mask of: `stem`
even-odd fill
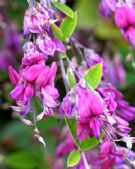
[[[69,88],[69,86],[66,73],[65,70],[63,61],[59,53],[59,58],[61,71],[63,80],[65,87],[67,93],[70,89]]]
[[[84,164],[85,169],[90,169],[90,167],[88,163],[84,152],[82,152],[81,155],[82,155],[82,159]]]
[[[44,6],[46,7],[47,5],[47,0],[40,0],[40,1],[43,5]]]
[[[33,107],[34,105],[33,116],[33,124],[36,130],[37,127],[36,124],[36,114],[35,105],[36,104],[35,101],[36,103],[35,99],[36,99],[34,95],[34,103]]]
[[[34,0],[27,0],[27,1],[29,4],[30,8],[32,8],[34,6],[35,2]]]

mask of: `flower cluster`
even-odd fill
[[[117,150],[118,151],[114,150],[112,142],[111,142],[105,137],[101,143],[95,148],[86,152],[86,158],[91,168],[107,169],[110,168],[126,169],[127,168],[131,169],[132,167],[131,165],[124,160],[124,158],[123,151],[126,155],[127,152],[127,157],[133,160],[135,159],[135,153],[132,151],[125,148],[119,146],[118,145]],[[57,165],[58,168],[62,169],[63,165],[61,163],[61,167],[58,167],[59,166],[59,162],[63,156],[70,154],[68,153],[76,149],[75,143],[74,146],[72,140],[72,139],[67,130],[68,129],[63,128],[62,134],[62,138],[61,143],[57,146],[56,151],[56,155],[57,161],[55,165],[55,166]],[[77,166],[75,166],[79,169],[81,169],[85,168],[82,158],[81,156],[81,158]],[[63,136],[63,132],[65,136],[66,134],[66,138],[64,137]],[[76,167],[70,167],[73,169]],[[67,150],[67,146],[69,147]]]
[[[24,54],[22,61],[21,68],[18,74],[12,67],[9,67],[9,75],[11,82],[15,87],[9,95],[16,101],[17,105],[11,107],[22,115],[26,115],[30,111],[32,110],[31,103],[32,98],[37,97],[41,100],[43,104],[44,114],[47,115],[53,115],[53,110],[51,109],[58,106],[56,100],[59,96],[58,90],[54,87],[54,80],[56,75],[57,69],[57,65],[54,61],[50,67],[45,62],[49,56],[54,56],[56,51],[65,52],[65,48],[61,41],[57,40],[54,36],[50,25],[57,21],[54,18],[53,14],[54,14],[53,10],[48,8],[45,4],[37,3],[34,1],[32,8],[31,6],[26,10],[24,20],[24,37],[30,39],[29,41],[25,43],[23,48]]]
[[[123,97],[122,93],[120,92],[108,82],[108,84],[106,80],[107,66],[101,57],[93,51],[87,50],[84,55],[86,59],[84,65],[84,60],[82,65],[80,66],[77,65],[77,62],[73,62],[73,66],[75,71],[77,71],[83,76],[87,69],[91,68],[92,66],[98,64],[96,63],[101,63],[103,66],[103,74],[102,85],[101,85],[94,91],[90,91],[89,87],[88,87],[86,82],[82,81],[78,81],[78,79],[76,79],[77,84],[64,98],[60,107],[59,113],[59,117],[61,117],[65,115],[69,118],[74,117],[76,118],[78,126],[77,127],[77,134],[79,139],[82,140],[88,137],[89,136],[94,136],[98,138],[99,138],[101,131],[104,130],[108,132],[108,133],[111,137],[116,139],[118,135],[123,137],[124,136],[128,136],[131,130],[128,121],[131,121],[135,119],[135,108],[129,105],[129,103],[124,100]]]

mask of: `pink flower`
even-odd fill
[[[93,93],[89,91],[85,88],[80,87],[82,86],[77,86],[76,91],[77,91],[78,99],[78,111],[80,116],[83,117],[95,116],[103,114],[103,106],[104,108],[103,104],[99,98]],[[86,100],[85,102],[83,101]]]
[[[116,8],[115,14],[114,19],[115,17],[115,22],[118,28],[122,28],[122,29],[127,27],[129,22],[128,21],[128,12],[129,8],[126,6],[121,6],[123,7]]]

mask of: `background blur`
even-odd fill
[[[23,33],[23,20],[24,12],[28,5],[26,0],[21,1],[19,0],[0,0],[0,169],[52,169],[56,161],[55,156],[55,150],[57,145],[60,141],[61,128],[64,125],[64,121],[59,121],[54,118],[47,118],[39,122],[38,126],[41,132],[41,134],[44,138],[47,146],[45,150],[42,145],[40,145],[33,137],[33,128],[25,126],[22,122],[12,115],[12,111],[10,108],[10,106],[15,103],[9,98],[9,94],[12,89],[8,76],[7,71],[9,65],[13,65],[19,71],[19,66],[21,62],[22,52],[22,45],[24,41],[22,33]],[[115,55],[119,55],[121,59],[124,68],[126,72],[126,83],[120,87],[120,85],[115,85],[125,94],[125,99],[135,106],[135,78],[134,73],[135,69],[135,65],[133,56],[129,59],[128,55],[129,51],[134,55],[134,53],[129,46],[122,37],[119,31],[111,20],[104,18],[100,16],[98,8],[99,2],[96,0],[67,0],[67,4],[74,9],[78,11],[78,19],[77,30],[74,36],[78,38],[78,40],[86,46],[92,48],[97,52],[102,55],[106,55],[112,61]],[[131,124],[133,131],[133,136],[134,134],[135,124]],[[62,83],[57,82],[57,86],[61,85]],[[63,96],[64,94],[64,88],[63,90]],[[112,70],[112,74],[114,73]]]

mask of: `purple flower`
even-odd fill
[[[15,109],[19,112],[24,115],[30,111],[30,100],[34,95],[39,97],[43,102],[44,114],[48,115],[52,115],[53,113],[52,108],[53,108],[57,106],[56,100],[59,96],[58,90],[54,87],[54,80],[56,75],[57,67],[56,63],[54,62],[51,67],[45,65],[43,61],[36,64],[34,64],[30,66],[28,61],[28,65],[23,66],[24,68],[23,67],[18,75],[17,72],[13,69],[10,66],[10,69],[9,74],[12,81],[13,84],[14,82],[15,87],[11,93],[10,94],[11,97],[16,100],[18,107],[13,107],[15,111]],[[37,52],[37,57],[40,56]],[[24,113],[22,113],[22,109]]]
[[[76,98],[77,100],[76,94],[74,90],[71,90],[64,98],[60,107],[59,112],[59,118],[63,117],[64,114],[69,118],[76,116],[78,113],[76,103]]]
[[[53,11],[51,9],[43,7],[40,3],[36,3],[34,7],[32,8],[27,9],[25,13],[24,20],[24,35],[25,37],[29,36],[30,33],[44,33],[45,31],[50,29],[50,21],[53,15]]]
[[[106,4],[106,0],[101,0],[99,7],[100,14],[103,16],[110,17],[111,17],[111,11],[107,3]]]
[[[36,40],[36,43],[40,50],[47,55],[54,56],[55,51],[59,51],[63,53],[67,50],[66,49],[63,44],[63,43],[58,40],[52,35],[48,36],[50,35],[47,34],[43,36],[41,35],[39,35]]]
[[[125,74],[126,76],[125,70],[121,62],[121,57],[118,55],[117,55],[112,59],[114,60],[110,60],[107,56],[105,59],[105,62],[107,67],[107,71],[104,75],[104,78],[108,80],[106,81],[109,81],[112,85],[117,87],[122,86],[122,87],[125,86],[126,81],[126,77]]]
[[[77,120],[78,124],[77,129],[77,134],[80,140],[88,137],[89,136],[95,136],[98,138],[100,134],[100,132],[102,128],[100,122],[100,121],[98,118],[103,114],[104,106],[102,102],[98,97],[97,95],[89,91],[85,88],[84,88],[79,84],[74,88],[76,89],[72,89],[64,99],[60,107],[60,116],[63,116],[64,114],[68,117],[73,117],[73,116],[77,117],[78,114],[79,118]],[[85,99],[85,103],[84,101]]]
[[[78,97],[78,111],[80,116],[82,117],[97,116],[103,114],[103,107],[104,107],[102,102],[101,101],[94,93],[90,92],[85,88],[80,87],[82,86],[78,86],[77,85],[76,90]],[[86,100],[85,102],[83,101]]]
[[[62,157],[69,154],[71,151],[77,148],[75,145],[74,141],[71,135],[66,127],[64,127],[62,131],[61,138],[61,143],[57,146],[56,151],[56,156],[58,157]]]

